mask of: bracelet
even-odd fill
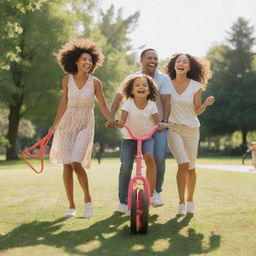
[[[163,120],[160,122],[164,123],[168,123],[168,120]]]

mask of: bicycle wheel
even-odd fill
[[[142,192],[142,197],[141,208],[142,212],[141,217],[141,227],[139,231],[141,233],[147,233],[148,229],[148,218],[149,212],[148,203],[148,199],[145,191],[144,190],[140,191]]]
[[[135,189],[134,191],[133,189],[132,195],[131,208],[130,221],[130,225],[131,231],[132,233],[136,233],[137,231],[137,225],[136,227],[137,220],[136,222],[137,216],[137,189]]]

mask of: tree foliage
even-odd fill
[[[255,98],[256,92],[256,71],[254,62],[255,54],[253,50],[255,43],[255,39],[253,35],[255,29],[243,18],[239,17],[237,21],[232,25],[231,30],[227,33],[228,37],[226,43],[222,45],[218,45],[213,47],[208,51],[207,58],[211,61],[213,73],[213,79],[209,82],[209,87],[206,92],[206,95],[214,95],[216,98],[216,102],[214,106],[208,109],[206,113],[201,118],[204,127],[203,132],[204,136],[229,134],[235,131],[240,130],[243,136],[243,147],[246,148],[246,136],[248,132],[256,129],[256,102]]]
[[[57,96],[56,89],[59,89],[59,82],[61,78],[61,71],[57,66],[54,54],[59,47],[69,36],[70,29],[69,27],[72,21],[68,12],[63,6],[63,2],[59,1],[26,1],[27,5],[20,6],[17,0],[17,5],[14,5],[15,1],[6,1],[4,5],[6,20],[2,19],[2,23],[9,24],[9,16],[12,15],[12,23],[19,27],[19,30],[13,29],[13,33],[7,33],[3,28],[0,35],[3,54],[1,60],[5,67],[0,70],[1,83],[0,81],[0,99],[9,109],[7,138],[10,145],[7,150],[7,159],[13,159],[17,158],[16,145],[19,122],[22,117],[34,118],[43,122],[48,118],[52,117],[52,108],[56,106],[55,102]]]
[[[25,1],[13,0],[0,1],[0,36],[1,34],[0,40],[1,50],[0,69],[10,69],[9,61],[18,61],[19,59],[18,53],[21,51],[20,47],[16,44],[15,40],[23,33],[23,29],[21,22],[22,17],[26,16],[27,13],[39,10],[42,5],[46,0],[36,0],[38,1],[30,0]]]
[[[127,75],[133,73],[135,70],[135,55],[131,51],[132,47],[131,44],[131,40],[128,35],[132,29],[137,23],[139,16],[138,12],[126,18],[122,18],[122,9],[119,9],[116,16],[113,4],[106,12],[101,11],[101,18],[99,23],[91,33],[90,37],[95,39],[101,35],[102,46],[105,57],[104,67],[97,70],[95,75],[102,81],[104,90],[109,107],[110,106],[120,84],[120,82],[124,80]],[[107,130],[105,127],[105,119],[100,115],[98,107],[96,110],[96,121],[95,140],[101,143],[102,147],[108,146],[113,147],[119,145],[120,137],[119,129],[113,130]]]
[[[14,0],[0,1],[0,43],[1,47],[0,62],[0,100],[8,110],[8,128],[7,136],[8,142],[7,159],[17,158],[16,145],[18,130],[21,118],[31,119],[39,132],[46,132],[54,118],[61,93],[61,81],[64,74],[59,67],[56,61],[56,53],[60,46],[70,39],[80,37],[90,38],[100,44],[106,57],[105,65],[96,71],[95,76],[102,80],[104,90],[108,103],[111,103],[114,94],[121,80],[129,73],[133,72],[134,56],[131,51],[131,46],[128,34],[137,21],[138,13],[132,15],[127,18],[123,18],[120,9],[116,17],[113,5],[106,13],[101,10],[100,20],[95,23],[94,18],[98,7],[93,0],[72,0],[68,1],[54,0],[28,0],[24,1]],[[96,139],[110,145],[118,142],[118,131],[108,132],[104,126],[104,121],[97,108],[96,113]],[[110,30],[112,34],[105,33]],[[107,17],[109,23],[105,23]]]

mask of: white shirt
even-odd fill
[[[194,97],[195,93],[199,91],[202,87],[200,83],[196,81],[191,79],[188,86],[184,92],[180,94],[178,94],[173,85],[173,83],[171,83],[171,112],[169,117],[169,121],[176,124],[185,125],[192,128],[199,127],[200,127],[200,123],[194,109]]]
[[[127,118],[125,123],[130,129],[133,134],[134,135],[140,137],[147,135],[155,125],[155,124],[152,117],[153,114],[158,113],[157,108],[155,102],[148,100],[148,104],[147,105],[144,109],[140,109],[135,105],[134,100],[135,99],[128,99],[128,100],[124,102],[121,109],[128,112]],[[127,128],[123,128],[122,131],[124,140],[125,139],[131,139],[131,138],[126,129]]]

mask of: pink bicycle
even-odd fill
[[[159,130],[159,126],[153,127],[149,134],[143,137],[138,137],[134,136],[129,128],[125,124],[123,128],[126,128],[129,134],[133,140],[137,140],[136,171],[136,175],[130,180],[128,194],[128,208],[131,212],[130,218],[131,232],[134,233],[147,233],[148,227],[148,217],[149,209],[151,202],[150,190],[147,178],[143,176],[141,171],[142,165],[142,142],[151,138],[154,133]]]
[[[44,152],[47,145],[52,137],[54,133],[52,131],[48,133],[48,134],[35,144],[22,152],[22,158],[25,162],[32,170],[38,174],[39,174],[43,171],[44,165]],[[40,158],[41,162],[41,168],[40,170],[36,170],[32,165],[33,164],[29,163],[25,156],[34,159]],[[35,154],[34,155],[29,152],[32,152],[35,148],[39,147],[39,151]]]

